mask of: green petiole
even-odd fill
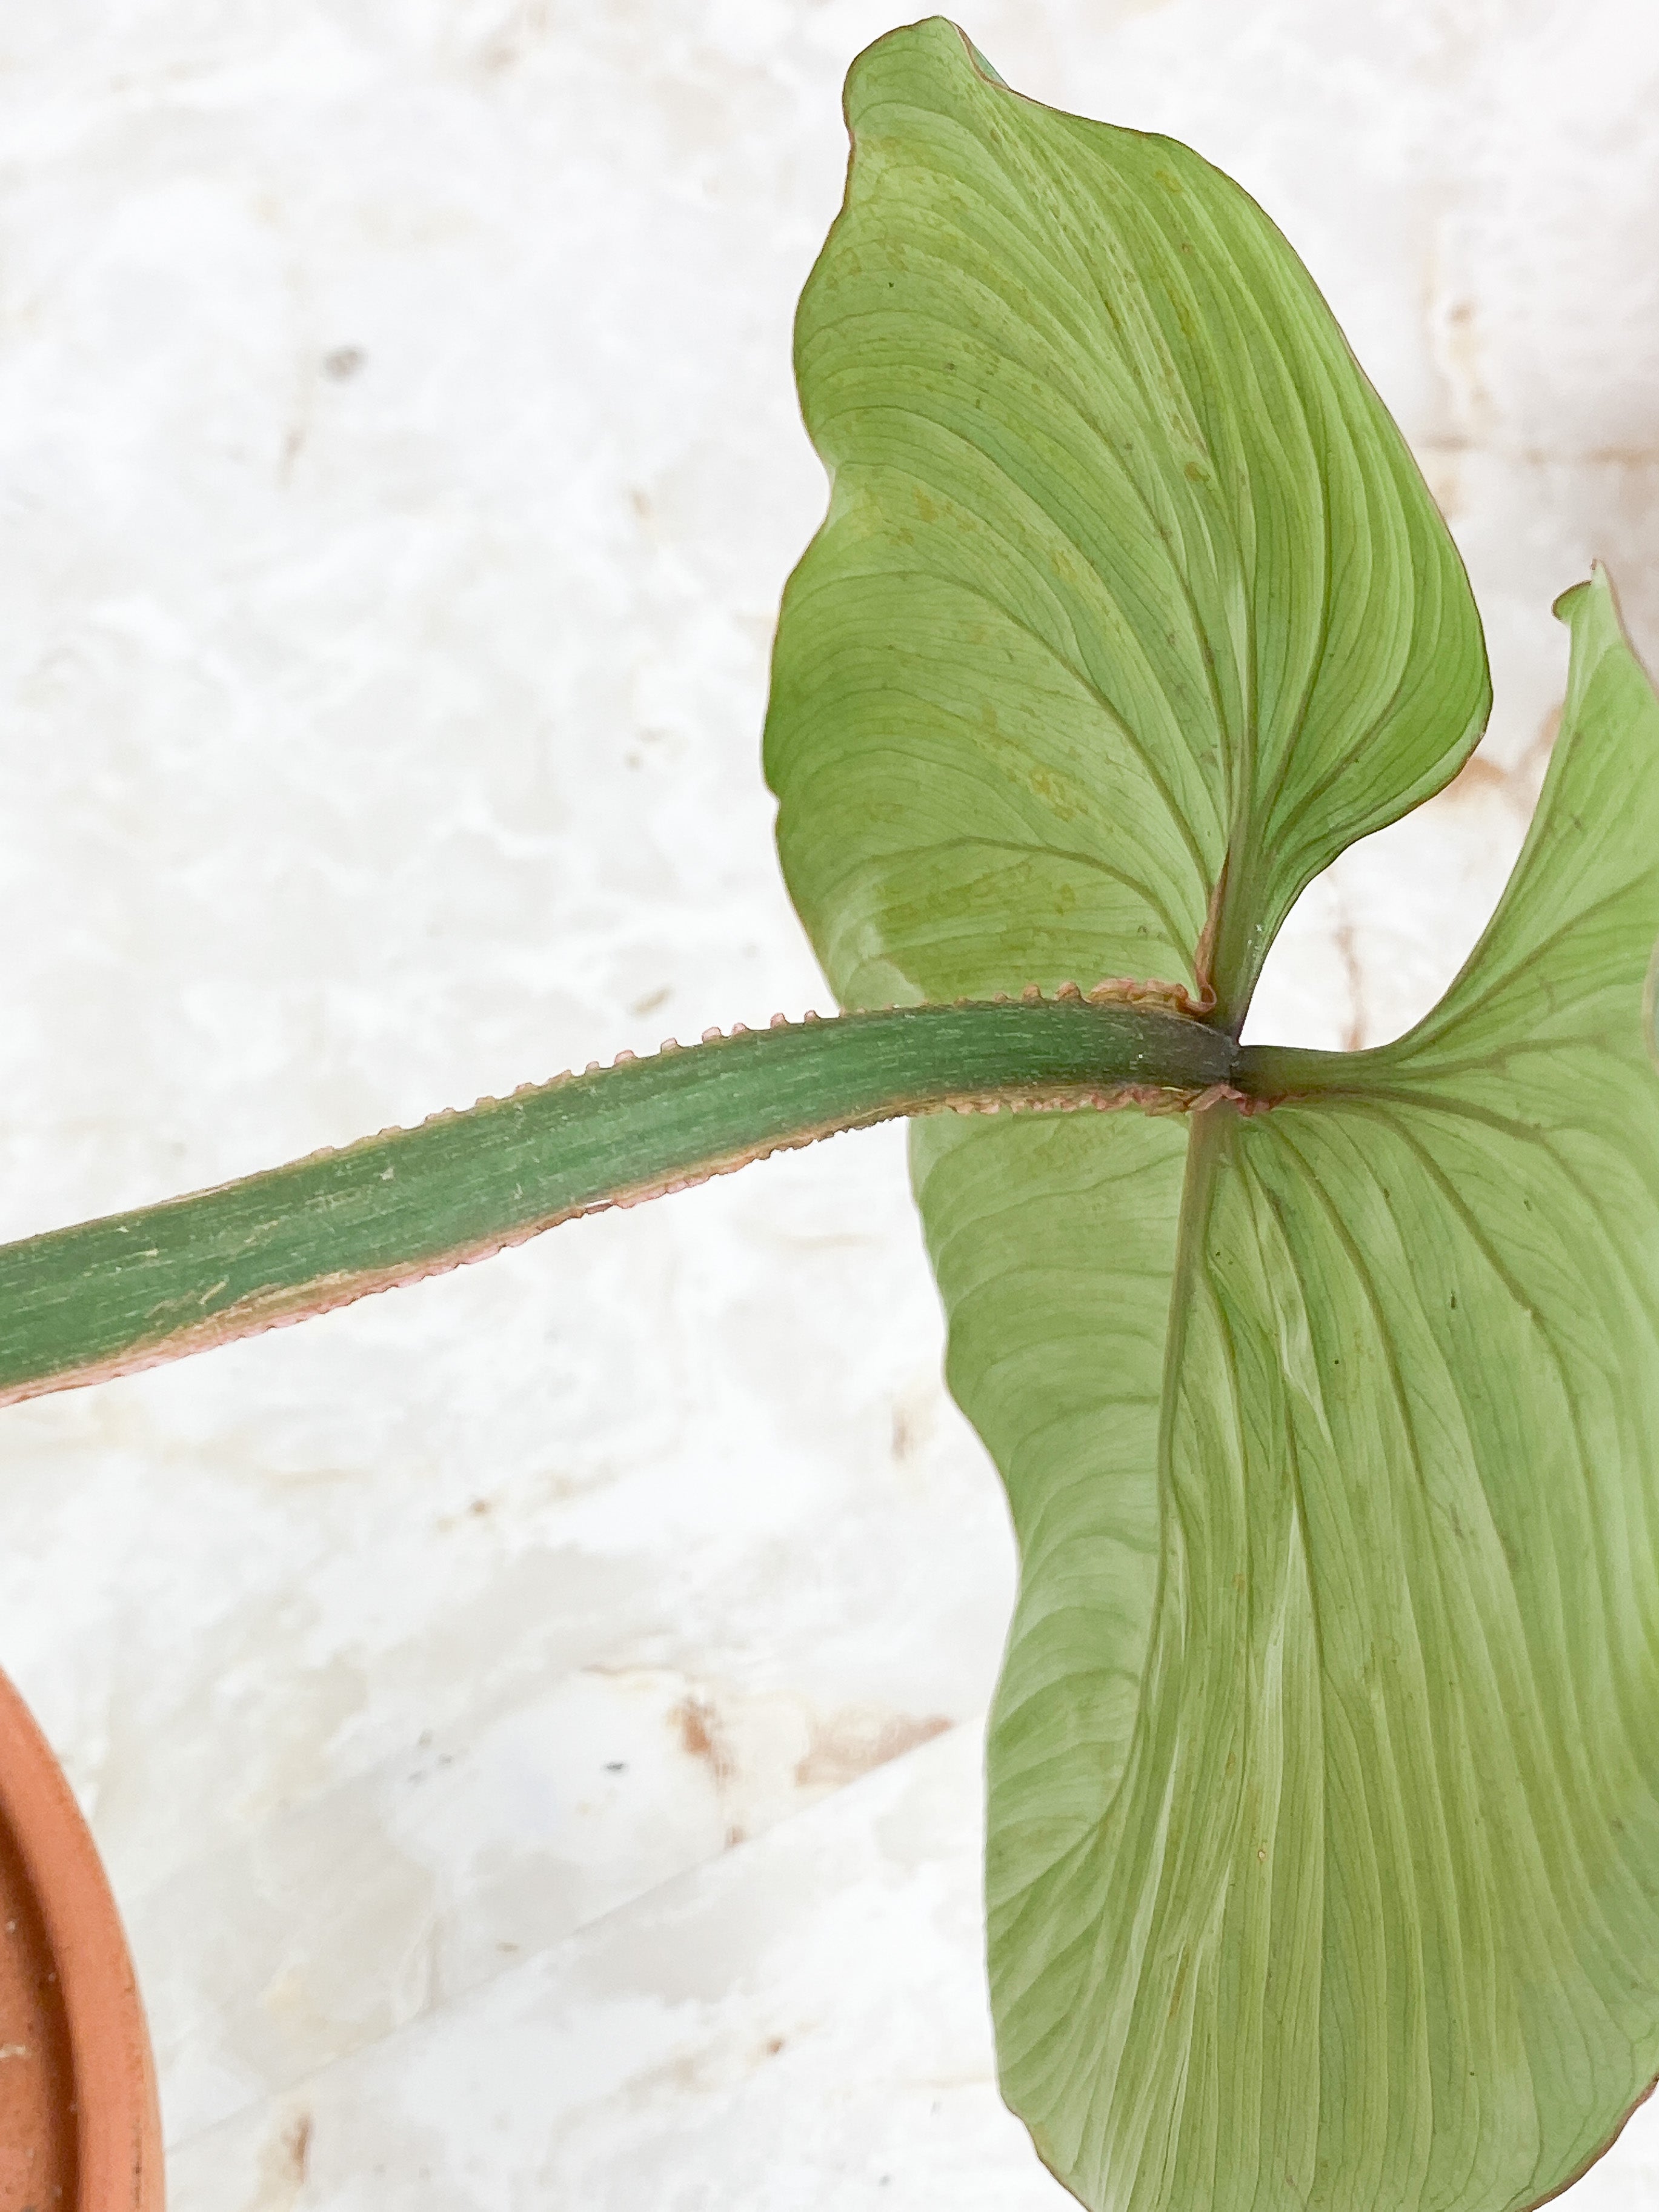
[[[1179,1012],[1080,997],[891,1009],[720,1036],[529,1088],[217,1188],[0,1247],[0,1404],[118,1375],[307,1316],[491,1254],[581,1213],[653,1197],[840,1131],[946,1109],[1183,1106],[1231,1081],[1237,1049],[1227,1035]]]

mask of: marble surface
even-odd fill
[[[841,191],[840,76],[891,14],[863,0],[69,0],[0,20],[0,1235],[14,1236],[223,1177],[662,1036],[811,1005],[823,991],[778,885],[755,751],[776,593],[823,501],[788,378],[792,302]],[[891,1130],[836,1144],[187,1365],[7,1412],[0,1499],[0,1658],[34,1704],[90,1814],[131,1929],[160,2052],[176,2212],[584,2206],[595,2212],[1056,2207],[1064,2201],[994,2096],[978,1944],[978,1747],[1012,1580],[995,1480],[939,1384],[939,1326]],[[1639,641],[1659,650],[1659,12],[1625,0],[987,0],[966,22],[1010,81],[1056,103],[1185,137],[1254,190],[1304,253],[1420,455],[1464,548],[1491,634],[1498,702],[1484,750],[1449,793],[1312,887],[1274,952],[1253,1031],[1313,1043],[1380,1039],[1424,1009],[1474,939],[1519,842],[1555,726],[1565,659],[1550,599],[1606,557]],[[1606,2209],[1659,2204],[1659,2116],[1649,2111],[1574,2198]]]

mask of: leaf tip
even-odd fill
[[[1560,593],[1553,602],[1551,611],[1555,618],[1571,627],[1576,616],[1583,610],[1583,602],[1593,592],[1597,580],[1606,582],[1606,571],[1597,563],[1593,565],[1591,577],[1581,580]]]

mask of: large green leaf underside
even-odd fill
[[[1267,1112],[1206,1111],[1191,1147],[1163,1372],[1157,1589],[1148,1654],[1121,1774],[1091,1802],[1075,1778],[1100,1766],[1094,1743],[1067,1740],[1060,1634],[1030,1690],[1006,1687],[994,1747],[988,1886],[993,1980],[1005,2088],[1055,2171],[1093,2207],[1509,2208],[1536,2203],[1603,2148],[1659,2072],[1659,1095],[1644,1035],[1644,986],[1659,926],[1659,710],[1601,580],[1569,597],[1574,658],[1565,726],[1528,844],[1489,933],[1437,1011],[1400,1043],[1363,1055],[1261,1054],[1292,1096]],[[1021,1620],[1041,1621],[1067,1569],[1027,1547]],[[1099,1662],[1082,1612],[1070,1658],[1080,1682]]]
[[[1453,774],[1479,735],[1489,697],[1478,621],[1455,552],[1407,450],[1297,257],[1250,198],[1182,145],[1047,110],[996,82],[956,28],[937,17],[884,39],[854,65],[846,96],[854,148],[845,204],[801,301],[795,351],[805,416],[833,481],[830,516],[788,586],[776,650],[766,749],[790,889],[844,1004],[874,1004],[1128,974],[1212,991],[1236,1030],[1274,931],[1303,886],[1351,840],[1395,817]]]

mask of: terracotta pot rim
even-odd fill
[[[68,2080],[57,2088],[59,2103],[66,2099],[74,2156],[73,2212],[163,2212],[163,2184],[160,2123],[152,2054],[144,2013],[120,1919],[96,1848],[59,1764],[13,1683],[0,1671],[0,1823],[20,1868],[55,1975],[68,2051]]]

